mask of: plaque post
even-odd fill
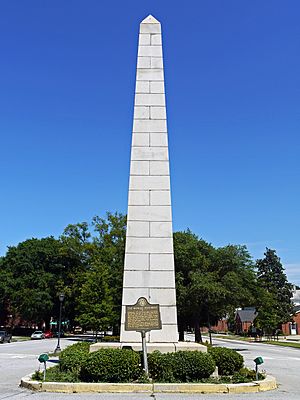
[[[160,314],[159,304],[150,304],[145,297],[140,297],[135,304],[131,305],[126,305],[125,320],[125,331],[136,331],[141,333],[144,368],[147,377],[149,372],[148,365],[147,355],[146,338],[146,332],[153,330],[159,330],[162,328]]]
[[[145,372],[147,375],[147,377],[149,372],[148,367],[147,353],[146,340],[146,331],[143,330],[141,331],[142,341],[143,358],[144,364],[144,368]]]

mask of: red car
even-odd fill
[[[44,337],[47,338],[53,338],[54,336],[53,332],[49,330],[44,332]]]

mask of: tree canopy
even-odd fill
[[[213,325],[221,318],[234,312],[236,308],[253,304],[256,291],[254,265],[245,246],[230,245],[220,248],[215,248],[189,231],[174,233],[174,245],[178,314],[180,336],[183,338],[183,331],[189,326],[195,328],[195,337],[197,342],[201,340],[199,327]]]
[[[255,321],[256,325],[270,332],[275,329],[280,327],[280,325],[291,320],[293,305],[291,300],[292,296],[292,286],[288,281],[279,257],[277,255],[275,250],[266,248],[265,257],[256,261],[257,272],[257,280],[260,291],[260,295],[258,298],[258,316]]]
[[[58,293],[65,292],[64,313],[73,325],[78,324],[94,330],[106,330],[110,325],[116,335],[120,327],[123,268],[126,232],[126,216],[118,213],[107,213],[105,218],[95,216],[90,223],[84,222],[68,225],[58,239],[51,237],[40,239],[29,239],[9,248],[5,256],[0,258],[0,324],[4,324],[8,315],[12,315],[15,322],[41,325],[44,320],[48,326],[51,318],[57,319],[59,311]],[[174,233],[174,250],[178,319],[180,338],[183,339],[183,332],[189,327],[194,328],[197,342],[201,340],[200,326],[211,326],[223,317],[233,316],[237,307],[255,306],[260,313],[256,323],[263,328],[275,327],[289,320],[291,312],[291,286],[288,282],[282,265],[274,250],[266,249],[265,258],[254,263],[246,247],[232,244],[218,248],[200,238],[189,230]]]

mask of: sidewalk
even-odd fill
[[[300,335],[290,335],[285,337],[287,341],[292,341],[299,342],[300,340]]]

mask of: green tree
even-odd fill
[[[10,297],[11,299],[12,290],[13,284],[12,286],[13,277],[11,273],[5,266],[5,258],[0,256],[0,277],[1,275],[0,284],[0,326],[5,326],[8,322],[8,315],[12,314],[11,304]]]
[[[110,289],[109,293],[113,301],[113,309],[109,316],[110,323],[113,327],[114,333],[118,335],[120,323],[122,295],[122,286],[125,246],[126,228],[126,216],[119,213],[113,213],[107,212],[105,219],[98,216],[94,217],[91,224],[84,222],[68,225],[60,239],[62,243],[64,253],[73,259],[73,268],[70,272],[70,284],[68,287],[68,294],[67,298],[74,307],[68,311],[71,319],[77,319],[79,309],[77,305],[78,295],[85,284],[89,271],[99,264],[105,265],[108,272],[108,278],[107,283]]]
[[[39,325],[44,321],[49,321],[56,303],[57,286],[60,284],[60,278],[64,273],[64,261],[60,254],[60,242],[52,237],[42,239],[30,239],[20,243],[16,246],[9,247],[6,255],[2,258],[1,267],[2,271],[6,277],[6,302],[13,316]]]
[[[230,245],[220,248],[215,248],[189,231],[174,233],[174,247],[176,278],[177,300],[180,340],[183,340],[183,332],[189,326],[195,327],[195,341],[201,341],[200,327],[213,325],[221,318],[233,313],[237,307],[252,305],[256,296],[255,276],[253,263],[250,255],[245,246]]]
[[[282,324],[290,321],[293,307],[291,299],[292,297],[292,286],[288,281],[279,257],[277,256],[276,251],[266,248],[265,257],[256,261],[257,274],[257,282],[261,291],[259,297],[258,316],[255,321],[256,325],[261,327],[269,332],[277,328]]]
[[[107,266],[109,270],[108,284],[110,288],[110,292],[113,299],[113,314],[114,320],[112,323],[113,327],[113,331],[115,335],[119,334],[121,313],[123,278],[125,248],[126,232],[126,228],[127,216],[120,213],[106,213],[106,220],[97,216],[93,218],[92,224],[95,232],[95,236],[93,236],[93,243],[96,247],[97,257],[99,261]]]
[[[81,287],[85,281],[85,273],[89,268],[95,253],[95,247],[92,241],[92,236],[87,222],[82,222],[75,224],[70,224],[65,228],[63,233],[59,238],[61,245],[61,254],[65,261],[65,269],[60,290],[65,292],[65,313],[68,317],[72,326],[75,324],[75,320],[77,315],[76,308],[77,297]]]
[[[57,318],[59,313],[58,293],[62,291],[65,293],[64,312],[73,325],[77,315],[77,300],[79,294],[97,265],[99,275],[103,273],[109,287],[109,291],[105,291],[108,297],[108,304],[113,298],[113,310],[109,312],[110,325],[115,324],[115,331],[119,326],[120,318],[124,253],[125,247],[126,215],[107,213],[106,218],[95,217],[90,225],[86,222],[68,225],[58,240],[52,237],[40,239],[30,239],[9,248],[6,255],[0,258],[0,271],[1,275],[0,288],[0,317],[3,324],[7,322],[7,315],[11,314],[25,322],[40,325],[45,321],[49,327],[50,317]],[[98,266],[102,264],[102,269]]]
[[[109,268],[104,264],[98,261],[94,261],[90,268],[85,272],[84,276],[83,283],[79,290],[79,294],[76,303],[76,307],[77,315],[76,319],[80,325],[87,329],[88,328],[92,329],[96,333],[103,330],[107,330],[110,325],[114,322],[115,318],[113,310],[113,301],[110,288],[108,283],[109,279]]]
[[[180,340],[184,340],[184,332],[187,328],[191,327],[195,328],[197,342],[201,340],[199,325],[199,315],[201,314],[202,294],[199,298],[199,291],[196,293],[195,287],[193,290],[193,294],[191,296],[191,290],[193,279],[197,273],[203,273],[208,270],[211,263],[211,254],[214,250],[214,248],[203,240],[199,240],[198,237],[189,230],[182,232],[175,232],[173,236],[174,240],[174,254],[176,278],[177,311],[178,315],[178,320],[179,336]]]

